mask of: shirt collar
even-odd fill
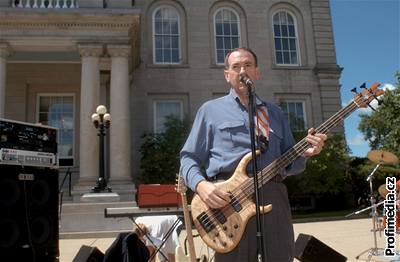
[[[235,88],[230,88],[230,90],[229,94],[233,99],[234,100],[240,104],[242,106],[240,102],[239,98],[235,90],[233,89]],[[264,102],[259,98],[257,94],[255,95],[256,97],[256,104],[257,106],[261,106],[265,105],[265,102]]]

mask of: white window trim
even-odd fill
[[[271,17],[272,33],[274,56],[274,62],[277,66],[281,66],[296,67],[301,66],[301,55],[299,42],[298,29],[298,23],[296,15],[289,10],[287,9],[279,9],[275,11]],[[294,21],[295,33],[296,40],[295,41],[296,46],[297,50],[296,49],[297,59],[298,63],[295,64],[291,64],[277,63],[276,50],[275,41],[274,22],[274,16],[278,13],[283,11],[291,15]]]
[[[214,41],[214,45],[215,61],[216,65],[224,65],[224,62],[220,63],[217,61],[218,57],[217,52],[217,48],[216,29],[215,31],[216,25],[216,15],[218,12],[223,10],[226,9],[233,12],[236,16],[238,21],[238,31],[239,43],[239,47],[243,46],[242,45],[241,28],[241,23],[240,16],[236,10],[230,7],[223,6],[225,7],[221,7],[216,10],[213,15],[213,23]]]
[[[162,65],[178,65],[182,63],[182,45],[181,40],[182,42],[181,27],[181,16],[178,10],[174,6],[170,5],[161,5],[157,7],[153,10],[152,17],[152,21],[151,19],[152,27],[152,42],[153,48],[152,46],[153,54],[153,64]],[[179,61],[177,62],[156,62],[156,58],[155,37],[155,15],[157,11],[162,8],[169,8],[174,9],[178,16],[178,28],[179,42],[178,40],[179,48]]]
[[[183,101],[178,99],[155,99],[157,100],[153,100],[153,132],[158,134],[156,118],[157,116],[157,103],[160,102],[166,102],[175,103],[179,103],[180,109],[180,114],[179,119],[182,120],[183,120]]]
[[[40,101],[40,97],[49,97],[51,96],[56,97],[69,96],[73,98],[73,117],[72,115],[74,126],[74,130],[72,136],[72,147],[73,151],[72,153],[72,157],[62,157],[62,159],[72,159],[75,167],[76,160],[75,162],[75,158],[76,148],[75,133],[76,129],[75,120],[76,107],[75,106],[76,101],[76,97],[74,93],[37,93],[36,98],[36,115],[35,117],[36,121],[34,122],[39,122],[39,117],[40,109],[39,111]],[[57,142],[58,142],[60,138],[59,139],[60,134],[61,133],[57,132]],[[59,154],[57,158],[60,158]]]

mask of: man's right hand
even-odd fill
[[[199,196],[201,199],[208,207],[213,208],[220,208],[227,205],[230,201],[230,194],[220,189],[214,184],[205,180],[203,180],[197,184],[196,191]]]

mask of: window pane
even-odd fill
[[[280,27],[280,25],[274,25],[274,36],[281,36]]]
[[[296,50],[296,46],[295,39],[289,39],[289,49],[295,51]]]
[[[171,47],[174,48],[178,49],[179,47],[179,37],[171,37],[172,43]]]
[[[283,47],[282,50],[288,50],[289,48],[288,39],[284,38],[282,39],[282,43]]]
[[[171,53],[172,57],[172,62],[179,62],[179,50],[177,49],[172,49]]]
[[[216,43],[217,49],[223,49],[223,38],[221,37],[217,37],[216,39]]]
[[[277,65],[278,64],[283,64],[283,56],[282,52],[278,52],[280,51],[276,52]]]
[[[163,62],[171,62],[171,57],[170,50],[163,49],[163,58],[164,56]]]
[[[162,23],[157,21],[155,23],[155,33],[158,34],[162,34]]]
[[[164,39],[164,48],[166,49],[170,49],[171,47],[171,37],[165,36]]]
[[[162,49],[156,49],[156,62],[163,62],[163,60]]]
[[[233,37],[232,40],[232,49],[239,47],[239,38],[237,37]]]
[[[230,24],[231,23],[224,23],[223,26],[223,31],[224,35],[231,35]]]
[[[291,56],[291,64],[297,64],[298,63],[297,58],[297,53],[295,51],[291,51],[293,52],[290,52]]]
[[[274,26],[277,25],[281,24],[280,23],[279,18],[279,14],[275,14],[273,18],[273,22]]]
[[[231,50],[229,49],[233,48],[231,46],[231,41],[229,40],[232,40],[228,37],[224,37],[224,45],[225,49]]]
[[[289,52],[285,51],[283,53],[284,59],[283,60],[285,64],[290,64],[290,60],[289,56],[290,58]]]
[[[289,25],[288,28],[289,32],[289,36],[291,37],[295,37],[295,30],[294,25]]]
[[[224,63],[225,55],[223,54],[225,54],[223,50],[217,50],[217,63]]]
[[[232,35],[238,35],[238,24],[236,23],[232,24],[231,23]]]
[[[282,36],[285,37],[289,36],[288,35],[288,30],[286,25],[282,25],[281,28],[282,32]]]
[[[162,48],[162,37],[160,36],[156,36],[155,39],[155,48],[157,49]]]
[[[173,34],[178,35],[179,33],[178,24],[177,20],[176,22],[172,22],[171,25],[171,34]]]
[[[216,23],[216,35],[222,35],[223,34],[222,25],[221,23]]]
[[[170,27],[170,23],[168,21],[164,21],[162,24],[162,33],[165,34],[170,34],[171,32]]]
[[[282,50],[281,41],[281,39],[279,38],[275,38],[275,47],[276,51]]]

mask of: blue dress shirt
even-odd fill
[[[181,173],[185,182],[194,192],[199,181],[205,180],[205,175],[210,178],[220,173],[234,172],[239,162],[245,154],[251,151],[250,132],[249,125],[248,112],[245,107],[241,104],[235,91],[231,87],[230,94],[207,102],[202,105],[198,111],[188,138],[180,153],[181,165]],[[286,119],[280,108],[273,104],[256,99],[257,106],[263,105],[267,107],[270,120],[270,130],[268,147],[264,153],[259,157],[258,168],[260,170],[276,159],[293,146],[295,142]],[[303,157],[299,157],[280,174],[284,177],[304,171],[306,159]]]

